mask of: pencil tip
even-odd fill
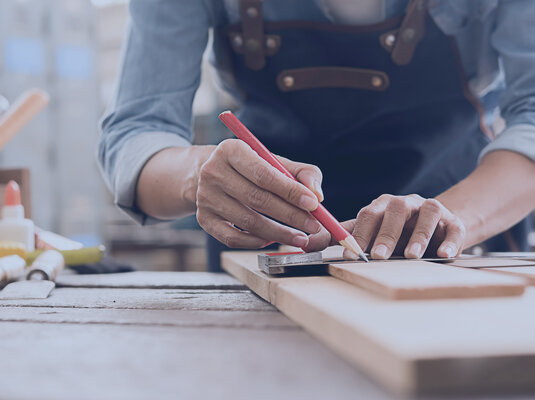
[[[347,238],[341,241],[340,242],[341,245],[355,254],[359,256],[359,258],[366,262],[370,262],[358,244],[353,236],[348,236]]]

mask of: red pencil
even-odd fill
[[[249,145],[261,157],[271,165],[288,177],[297,181],[295,178],[278,160],[250,131],[231,111],[225,111],[219,115],[220,120],[233,132],[235,136]],[[354,238],[336,219],[324,206],[320,203],[317,209],[311,212],[311,213],[331,234],[343,247],[358,255],[363,260],[367,262],[368,260],[366,256]]]

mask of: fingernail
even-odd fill
[[[388,250],[386,246],[381,244],[381,245],[376,246],[372,251],[373,258],[384,259],[386,258],[386,255]]]
[[[305,209],[309,211],[313,211],[317,208],[318,202],[316,198],[307,195],[303,195],[300,199],[300,206]]]
[[[351,251],[348,251],[346,248],[343,253],[343,258],[348,259],[355,260],[359,260],[360,258],[359,256]]]
[[[306,231],[312,234],[316,234],[317,233],[321,230],[321,226],[319,222],[313,219],[307,219],[305,222],[304,226]]]
[[[318,197],[319,202],[323,202],[324,198],[324,195],[321,186],[319,182],[315,181],[314,184],[314,190],[316,194]]]
[[[457,252],[457,248],[453,245],[449,244],[442,246],[442,251],[445,253],[448,258],[454,257],[455,256]]]
[[[407,252],[407,256],[411,257],[418,258],[421,256],[422,248],[421,244],[416,242],[409,247],[409,248]]]
[[[298,235],[293,238],[292,243],[293,246],[301,248],[306,246],[308,243],[308,239],[306,236]]]

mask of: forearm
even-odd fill
[[[439,201],[462,220],[467,230],[465,247],[469,247],[485,240],[505,230],[521,220],[535,208],[535,163],[522,155],[508,151],[496,151],[488,154],[483,158],[479,166],[468,177],[437,197]]]
[[[155,218],[162,219],[170,219],[179,218],[194,213],[196,209],[196,197],[199,172],[201,167],[210,156],[216,146],[189,146],[187,147],[175,147],[164,149],[153,156],[146,164],[142,170],[138,180],[136,194],[136,204],[143,212]]]

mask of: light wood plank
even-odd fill
[[[63,274],[57,277],[56,283],[58,287],[112,288],[144,288],[167,289],[202,289],[206,290],[213,289],[225,289],[242,290],[246,287],[240,282],[231,276],[222,273],[192,272],[137,271],[126,273],[85,275],[69,274]]]
[[[268,278],[258,270],[255,255],[232,252],[223,254],[223,268],[241,278],[252,290],[263,294],[280,310],[332,349],[393,390],[401,392],[485,391],[535,389],[535,357],[535,318],[530,318],[535,308],[535,288],[529,288],[523,296],[502,298],[395,301],[382,298],[341,280],[331,277]]]
[[[470,268],[478,268],[501,267],[510,267],[531,266],[535,266],[535,261],[529,260],[512,259],[504,258],[478,258],[480,257],[474,258],[471,257],[467,258],[462,257],[455,260],[448,264],[452,266]]]
[[[535,286],[535,266],[523,266],[519,267],[511,267],[491,268],[487,268],[486,271],[501,273],[514,276],[521,277],[527,280],[530,285]]]
[[[509,296],[517,296],[523,294],[526,284],[525,280],[517,277],[502,276],[481,270],[474,270],[435,263],[420,261],[403,260],[399,261],[342,264],[334,264],[329,266],[330,275],[384,297],[392,299],[434,299]]]

